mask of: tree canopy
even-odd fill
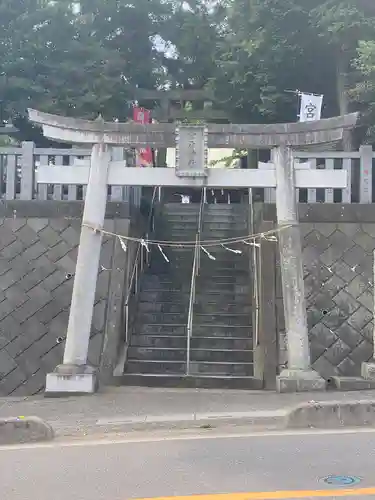
[[[362,129],[357,141],[374,141],[375,88],[375,4],[373,0],[246,0],[81,0],[77,3],[70,0],[0,0],[0,96],[6,116],[20,120],[29,106],[50,112],[92,118],[100,112],[107,119],[125,120],[129,115],[134,88],[159,89],[171,88],[212,89],[221,106],[235,122],[271,122],[296,121],[297,97],[289,91],[297,90],[324,94],[324,117],[355,110],[362,111]]]

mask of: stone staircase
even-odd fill
[[[211,260],[203,251],[201,255],[201,264],[197,284],[198,301],[194,309],[192,342],[191,371],[194,375],[218,379],[231,385],[259,387],[259,383],[254,379],[252,329],[252,309],[251,304],[252,292],[248,248],[244,245],[227,246],[243,251],[241,255],[229,251],[221,246],[207,248],[215,260]],[[229,205],[228,204],[205,205],[201,240],[234,238],[248,233],[246,212],[246,206],[238,204]]]
[[[173,248],[162,248],[170,262],[166,262],[157,248],[152,247],[151,264],[142,279],[137,312],[126,363],[124,382],[140,385],[159,385],[161,379],[167,384],[173,385],[186,371],[187,323],[191,275],[194,255],[193,249]],[[198,224],[199,204],[187,204],[172,203],[164,205],[162,212],[157,218],[155,239],[165,241],[191,241],[195,240]]]
[[[260,382],[253,377],[251,290],[247,254],[237,255],[219,247],[210,250],[217,260],[210,260],[202,251],[200,275],[197,280],[196,298],[190,356],[190,376],[186,378],[188,307],[194,254],[193,249],[173,248],[163,248],[170,262],[166,262],[157,248],[153,248],[150,267],[142,278],[138,305],[122,383],[132,385],[148,385],[208,387],[229,387],[260,388]],[[165,205],[156,225],[156,240],[194,241],[198,224],[199,204],[183,204],[171,203]],[[243,205],[205,205],[202,239],[217,239],[246,234],[246,222]]]

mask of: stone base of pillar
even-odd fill
[[[281,372],[276,381],[277,392],[282,393],[306,392],[319,391],[324,391],[326,388],[326,381],[316,372],[312,370],[288,370],[286,369]]]
[[[86,365],[79,366],[75,365],[63,365],[56,366],[55,372],[47,374],[46,381],[45,396],[50,397],[60,397],[72,395],[83,395],[92,394],[96,392],[98,388],[98,380],[96,368]]]
[[[361,375],[363,379],[371,381],[375,381],[375,362],[373,359],[373,361],[362,363],[361,370]]]
[[[339,391],[350,391],[371,390],[375,390],[375,379],[366,379],[362,377],[353,377],[333,376],[332,379],[332,388]]]

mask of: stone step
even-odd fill
[[[205,220],[203,224],[201,233],[208,236],[208,239],[215,239],[214,235],[222,233],[226,235],[226,237],[236,237],[236,235],[247,235],[249,232],[247,225],[243,220],[223,221],[217,220],[208,222]],[[170,230],[171,232],[197,232],[198,228],[198,221],[191,221],[189,220],[185,221],[182,217],[181,221],[177,221],[163,220],[163,223],[157,226],[157,234],[168,234]]]
[[[162,226],[170,227],[176,225],[186,224],[197,227],[198,221],[199,223],[199,218],[197,213],[181,214],[174,214],[170,213],[162,215],[158,221]]]
[[[141,335],[134,333],[131,337],[131,347],[142,347],[167,348],[186,349],[187,343],[187,335],[181,335],[177,336],[165,335],[162,334],[158,335]]]
[[[175,221],[177,216],[183,219],[187,218],[187,219],[192,221],[194,220],[198,221],[199,213],[199,207],[194,207],[189,209],[185,208],[180,208],[177,210],[164,209],[160,214],[160,218],[164,223],[164,221],[168,222],[170,220]]]
[[[236,293],[232,291],[205,290],[203,294],[198,288],[196,291],[196,303],[217,303],[220,299],[227,303],[248,304],[250,303],[251,295],[247,289],[244,293]],[[141,288],[139,297],[142,302],[152,302],[152,301],[165,303],[170,302],[177,302],[186,303],[189,299],[190,291],[171,290],[165,290],[164,288],[149,290],[145,288]]]
[[[159,263],[155,264],[155,270],[152,266],[146,270],[143,275],[143,278],[149,281],[169,282],[171,280],[182,277],[184,278],[191,277],[192,265],[190,267],[190,273],[187,265],[186,268],[176,268],[172,265],[166,266],[160,266]],[[238,268],[231,269],[225,268],[221,269],[220,267],[213,266],[206,268],[209,266],[201,266],[198,277],[202,279],[213,279],[232,278],[230,277],[238,278],[244,276],[244,269]],[[250,269],[246,274],[250,275]]]
[[[187,261],[192,264],[194,257],[194,248],[188,248],[190,249],[183,248],[181,249],[177,247],[172,247],[174,248],[164,246],[163,252],[168,256],[169,260],[179,261],[183,261],[183,262]],[[167,269],[170,268],[162,255],[156,247],[153,253],[151,261],[155,260],[158,262],[164,263]],[[159,237],[158,241],[168,241],[160,238]]]
[[[187,328],[187,319],[184,323],[174,324],[138,324],[136,323],[133,328],[133,332],[137,332],[137,334],[144,335],[161,335],[182,336],[186,336]]]
[[[249,286],[250,284],[249,278],[243,272],[225,276],[214,276],[216,275],[211,276],[206,272],[204,275],[200,274],[197,280],[197,286],[202,286],[203,288],[208,285],[216,284],[221,286],[222,285],[232,285]]]
[[[243,216],[237,215],[223,215],[203,214],[203,227],[211,227],[212,223],[214,227],[218,224],[218,228],[225,228],[239,225],[247,227],[246,221]],[[168,213],[163,216],[160,220],[160,224],[166,223],[174,225],[177,224],[183,227],[185,223],[191,225],[195,224],[196,226],[199,221],[198,215],[192,214],[174,214]]]
[[[199,313],[195,313],[193,319],[194,323],[198,325],[207,324],[218,324],[230,326],[246,326],[251,324],[251,314],[247,313],[240,313],[216,312],[218,313],[205,314]]]
[[[241,213],[234,213],[236,214],[222,212],[220,213],[204,213],[202,221],[202,227],[208,227],[212,224],[214,225],[219,224],[223,224],[223,228],[231,227],[239,225],[243,226],[247,226],[247,218],[245,214]]]
[[[178,244],[185,245],[189,244],[190,246],[195,244],[197,231],[191,232],[186,232],[168,231],[168,233],[158,233],[155,237],[156,241],[166,242],[170,242],[174,244]],[[172,255],[177,250],[173,248],[168,248],[164,246],[163,251],[168,250]],[[193,248],[191,248],[189,252],[193,252]],[[184,249],[185,251],[190,249]]]
[[[244,285],[233,283],[214,283],[205,281],[204,283],[200,283],[198,288],[200,293],[209,293],[216,292],[220,293],[227,292],[232,292],[235,296],[243,294],[244,295],[249,294],[251,288],[249,285],[251,284],[242,284]]]
[[[182,348],[166,347],[137,347],[131,346],[128,350],[128,362],[143,361],[175,361],[186,362],[187,352],[186,348]]]
[[[128,360],[125,366],[125,373],[146,374],[182,374],[186,373],[186,361],[170,361],[162,360],[164,361],[154,360]]]
[[[212,270],[211,274],[207,268],[203,274],[198,274],[196,282],[197,286],[201,286],[205,288],[211,284],[219,284],[236,285],[243,288],[252,289],[253,286],[252,281],[249,276],[249,272],[244,270],[239,269],[235,269],[232,273],[226,273],[225,275],[221,275],[221,270]]]
[[[200,284],[197,290],[198,293],[214,293],[218,294],[227,293],[232,293],[234,298],[235,303],[237,295],[244,295],[248,296],[250,292],[251,288],[249,285],[238,285],[235,283],[206,283],[204,287]],[[177,292],[184,293],[190,293],[190,288],[191,286],[189,282],[186,282],[182,284],[174,284],[169,286],[166,284],[151,283],[147,283],[141,286],[142,292],[162,292],[166,293],[170,292],[177,293]]]
[[[191,275],[193,264],[193,259],[189,260],[178,260],[167,254],[170,262],[160,261],[153,260],[149,268],[145,273],[145,275],[154,275],[156,276],[169,274],[172,275],[180,275],[182,272],[184,276]],[[207,257],[202,255],[201,258],[201,264],[199,272],[201,276],[209,278],[212,276],[222,276],[243,275],[245,272],[248,276],[250,272],[248,263],[244,262],[240,265],[229,267],[225,264],[223,265],[218,261],[210,261]]]
[[[209,250],[215,251],[216,254],[222,257],[234,260],[240,260],[248,257],[246,252],[250,247],[244,244],[240,239],[244,235],[238,235],[230,236],[224,240],[237,238],[240,241],[233,243],[229,242],[224,244],[229,248],[234,249],[242,251],[242,254],[235,254],[226,248],[222,246],[221,242],[214,244],[217,239],[214,233],[209,234],[211,235],[201,235],[201,243]],[[206,245],[208,241],[209,245]],[[212,244],[214,246],[209,246]]]
[[[246,270],[248,275],[250,274],[248,263],[247,263],[247,270],[244,264],[244,268],[222,268],[219,266],[209,268],[206,266],[201,266],[199,273],[199,277],[204,278],[209,278],[238,276],[242,276]]]
[[[163,241],[172,241],[177,238],[180,240],[192,241],[195,240],[196,235],[198,231],[198,225],[190,226],[185,225],[185,227],[181,228],[173,226],[163,227],[164,228],[159,228],[154,238],[155,239]]]
[[[241,362],[237,363],[231,362],[206,362],[208,361],[201,362],[191,361],[190,364],[190,373],[193,375],[199,375],[203,374],[207,375],[226,376],[253,376],[254,370],[253,363],[247,363]]]
[[[249,261],[244,258],[242,259],[237,256],[231,257],[224,256],[220,254],[213,249],[208,249],[209,253],[216,259],[214,260],[210,259],[202,250],[201,255],[201,265],[204,261],[205,267],[207,263],[206,269],[228,269],[226,270],[233,269],[231,270],[240,269],[249,269]],[[176,260],[180,258],[179,256],[176,256]]]
[[[152,284],[153,285],[158,284],[167,289],[169,285],[185,285],[188,280],[190,283],[191,277],[191,273],[183,273],[180,271],[174,270],[174,273],[164,274],[152,274],[146,273],[142,278],[142,286],[145,287]]]
[[[175,313],[184,314],[184,315],[188,313],[188,301],[176,303],[174,302],[146,302],[142,301],[138,303],[138,312],[143,312],[141,313],[147,312],[170,313]]]
[[[222,215],[233,216],[244,216],[248,207],[243,206],[245,205],[233,204],[206,204],[204,208],[204,215],[206,216],[210,215],[211,216],[218,216]]]
[[[208,349],[244,351],[252,350],[253,346],[253,340],[249,338],[223,337],[194,337],[194,334],[190,340],[191,344],[191,348],[196,349]]]
[[[245,276],[243,275],[249,276],[250,272],[249,270],[249,266],[244,264],[235,266],[231,268],[221,266],[220,262],[217,262],[216,265],[209,262],[205,259],[201,258],[201,264],[198,276],[204,279],[211,279],[211,277],[216,277]]]
[[[159,241],[178,242],[178,243],[183,242],[187,242],[191,244],[196,241],[197,230],[195,229],[190,231],[190,230],[181,231],[179,230],[168,229],[168,231],[163,232],[159,232],[155,235],[155,239]]]
[[[201,233],[201,241],[207,241],[233,239],[238,239],[245,238],[248,234],[248,230],[245,228],[240,228],[235,230],[231,229],[226,230],[220,229],[213,229],[209,231],[205,231]],[[172,241],[176,238],[180,240],[193,241],[197,232],[197,229],[184,228],[180,229],[170,228],[166,228],[165,230],[157,232],[156,237],[157,240],[168,241]]]
[[[221,337],[196,337],[192,336],[190,341],[192,349],[207,349],[230,350],[251,350],[253,344],[252,339]],[[185,335],[178,336],[164,335],[143,335],[133,334],[131,338],[131,345],[135,347],[165,347],[181,349],[186,349],[187,343],[187,336]]]
[[[140,289],[139,297],[139,301],[143,303],[154,303],[152,302],[168,304],[169,303],[184,304],[188,303],[189,299],[189,292],[184,293],[171,291],[167,291],[164,289],[153,291]]]
[[[170,287],[174,288],[175,284],[178,287],[183,287],[191,284],[192,269],[190,273],[185,273],[175,270],[175,272],[168,275],[164,274],[152,274],[146,273],[142,278],[142,288],[159,285],[163,288],[167,289]],[[249,286],[250,284],[249,277],[242,272],[233,273],[232,275],[221,276],[211,275],[205,271],[204,275],[200,274],[197,279],[197,286],[203,286],[215,284],[220,285],[242,285]]]
[[[149,268],[146,274],[153,275],[165,274],[170,273],[174,274],[179,273],[183,273],[183,275],[187,275],[191,276],[193,265],[193,259],[177,261],[167,252],[165,252],[169,260],[168,264],[164,259],[162,260],[153,259]],[[173,268],[173,273],[171,272]]]
[[[216,260],[211,260],[202,251],[201,256],[201,264],[198,275],[206,277],[216,276],[241,275],[246,272],[248,275],[250,272],[250,267],[249,262],[245,259],[229,263],[220,259],[211,250],[210,254],[214,256]],[[156,276],[167,275],[178,275],[182,272],[186,274],[192,271],[193,265],[193,258],[180,258],[177,256],[171,254],[166,251],[165,253],[169,260],[168,264],[164,259],[152,258],[149,268],[145,271],[145,275],[152,275]]]
[[[248,206],[237,204],[209,204],[205,203],[203,207],[203,212],[205,216],[207,214],[215,216],[222,214],[235,216],[238,215],[244,215],[248,209]],[[189,212],[192,213],[196,212],[199,213],[200,207],[200,203],[192,203],[188,204],[176,203],[164,203],[161,213],[166,214],[177,214]]]
[[[181,228],[177,228],[173,226],[169,226],[162,230],[158,230],[155,236],[157,240],[166,241],[172,241],[176,236],[183,240],[184,236],[186,240],[190,241],[194,240],[198,230],[197,226],[191,227],[186,226]]]
[[[198,214],[190,213],[186,214],[172,213],[164,213],[160,219],[160,223],[177,224],[185,223],[190,224],[197,224],[199,219]]]
[[[218,298],[218,301],[214,303],[201,302],[194,305],[194,320],[201,315],[223,314],[223,319],[225,319],[227,314],[246,314],[247,318],[249,318],[252,312],[252,308],[250,304],[246,304],[228,303],[224,300]]]
[[[229,214],[244,214],[248,207],[246,205],[236,204],[204,204],[204,214],[214,214],[214,215],[222,213]],[[168,213],[189,213],[197,211],[199,212],[200,204],[198,203],[191,203],[187,204],[177,203],[165,203],[163,206],[163,214]]]
[[[185,282],[169,284],[167,283],[160,283],[152,281],[151,282],[145,281],[147,282],[142,282],[141,287],[142,291],[162,291],[169,292],[167,291],[177,292],[181,292],[185,291],[186,292],[190,291],[191,284],[186,280]]]
[[[192,348],[190,352],[190,358],[191,362],[202,362],[211,364],[212,363],[253,363],[253,350],[235,350],[231,349],[227,350],[215,349],[194,349]]]
[[[167,226],[170,224],[180,224],[185,221],[191,225],[195,224],[197,226],[199,219],[199,212],[197,209],[196,211],[179,213],[181,212],[174,213],[170,212],[162,213],[158,216],[156,220],[159,224],[155,227],[157,228],[161,225],[163,226]]]
[[[234,232],[239,230],[249,232],[247,221],[244,217],[208,217],[203,215],[201,230],[208,233],[213,232],[217,230],[220,231]],[[185,221],[190,229],[193,227],[198,228],[199,221],[198,217],[184,216],[177,218],[167,216],[159,220],[155,230],[159,231],[160,229],[165,230],[173,227],[183,230],[186,228]]]
[[[253,329],[251,325],[243,326],[234,325],[212,324],[201,324],[193,323],[193,328],[192,333],[193,337],[219,337],[240,338],[251,339],[253,335]]]
[[[217,302],[210,303],[203,300],[194,304],[194,314],[204,314],[227,313],[231,314],[233,313],[237,313],[250,315],[252,310],[251,304],[247,304],[227,303],[225,299],[220,299],[219,296]],[[172,302],[174,301],[166,302],[148,302],[142,301],[138,302],[138,312],[172,313],[187,314],[188,310],[188,300],[181,302]]]
[[[228,254],[230,252],[221,246],[221,240],[239,240],[232,244],[241,249],[248,249],[251,247],[242,243],[243,238],[247,236],[247,232],[240,231],[240,233],[236,232],[237,233],[230,232],[224,235],[217,235],[215,231],[212,231],[208,233],[201,233],[201,241],[208,243],[220,241],[215,247],[219,252]],[[195,243],[195,239],[197,232],[196,230],[191,230],[187,231],[183,230],[176,230],[171,231],[168,227],[166,231],[159,230],[153,239],[160,241],[174,241],[174,237],[178,236],[180,241],[184,241],[184,240]],[[190,249],[184,246],[181,250],[187,251]],[[229,241],[228,245],[230,248],[231,244]],[[180,250],[177,248],[173,248],[173,250]]]
[[[149,279],[159,280],[163,281],[164,279],[166,282],[168,278],[173,278],[182,276],[185,277],[191,275],[192,267],[193,263],[191,258],[187,263],[185,267],[178,269],[174,266],[172,258],[171,258],[169,263],[164,264],[161,262],[151,262],[151,266],[146,270],[143,276]],[[190,273],[188,272],[190,267]]]
[[[204,290],[204,292],[201,288],[196,290],[196,303],[217,303],[221,300],[228,303],[245,304],[249,304],[251,299],[251,295],[247,289],[244,293],[237,293],[232,291],[210,290]]]
[[[246,351],[240,350],[201,349],[192,349],[190,351],[190,358],[191,362],[218,363],[228,364],[231,363],[253,363],[253,352],[250,350]],[[139,361],[175,361],[184,362],[187,358],[187,348],[161,347],[137,347],[133,346],[128,349],[128,362]]]
[[[161,387],[195,388],[218,389],[226,389],[259,390],[263,389],[263,381],[251,376],[244,377],[230,376],[216,376],[211,374],[210,376],[204,375],[194,376],[163,374],[145,374],[139,373],[130,374],[126,373],[121,377],[116,377],[118,384],[126,386]]]
[[[237,238],[241,238],[247,236],[249,232],[246,225],[236,225],[228,226],[227,228],[223,227],[222,228],[211,225],[207,226],[207,225],[204,226],[201,233],[201,240],[213,240],[220,239]]]
[[[179,197],[177,198],[179,192],[177,187],[175,192],[176,198],[176,202],[168,202],[163,205],[163,211],[174,210],[172,211],[187,210],[199,210],[200,203],[195,203],[183,204],[179,201]]]
[[[197,375],[234,376],[253,376],[253,363],[236,363],[230,362],[226,363],[208,362],[204,362],[190,361],[190,375]],[[125,373],[163,374],[181,374],[186,373],[186,361],[149,360],[128,360],[125,367]]]
[[[210,259],[203,250],[201,253],[201,268],[205,267],[207,271],[220,270],[224,269],[228,270],[230,269],[234,270],[238,269],[242,270],[249,269],[249,265],[247,259],[238,259],[232,258],[231,260],[227,258],[223,258],[215,253],[214,249],[208,249],[209,253],[216,259],[214,260]],[[186,258],[177,254],[170,258],[172,265],[186,265]]]
[[[187,314],[177,313],[150,312],[145,312],[141,311],[137,316],[136,324],[141,324],[170,324],[168,325],[175,324],[179,324],[184,323],[187,318]]]

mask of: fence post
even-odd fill
[[[372,167],[373,153],[371,145],[364,145],[359,148],[360,156],[360,192],[359,203],[365,204],[372,203]]]
[[[22,144],[21,169],[21,175],[20,198],[22,200],[29,200],[33,199],[34,189],[34,143],[30,141],[23,141]]]
[[[17,159],[16,155],[7,155],[6,164],[6,184],[5,199],[12,200],[16,199],[17,183]]]

